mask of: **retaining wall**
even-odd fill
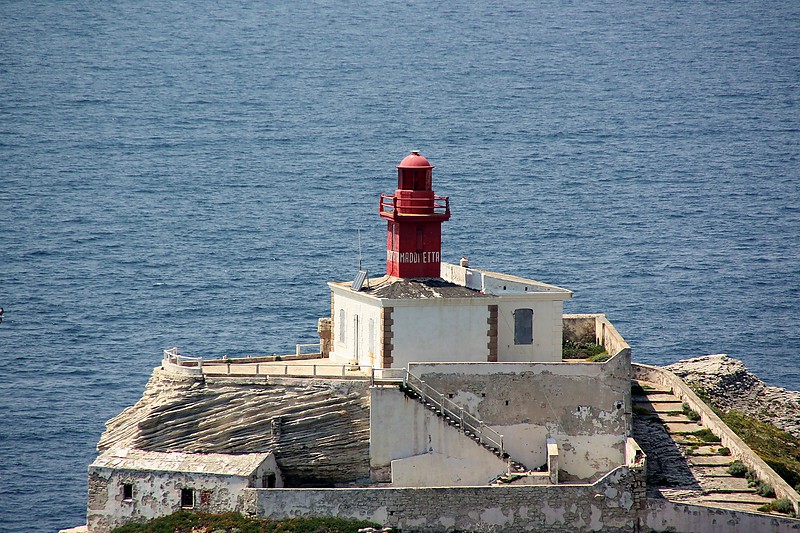
[[[782,533],[796,532],[800,531],[800,520],[732,510],[708,507],[677,502],[661,499],[648,499],[647,508],[642,514],[642,530],[667,531],[701,533],[755,533],[759,532]]]
[[[615,469],[594,484],[570,485],[413,488],[281,489],[245,489],[245,512],[264,518],[279,519],[301,516],[330,516],[364,519],[391,526],[406,532],[484,531],[498,533],[528,531],[550,532],[581,531],[630,532],[638,527],[638,514],[646,507],[644,468],[623,466]]]

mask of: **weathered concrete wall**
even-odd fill
[[[796,532],[800,531],[800,520],[739,511],[702,506],[669,501],[664,499],[648,499],[646,509],[642,514],[642,525],[655,531],[665,531],[703,533],[753,533],[760,532],[781,533]]]
[[[603,314],[598,314],[596,321],[596,333],[597,343],[603,345],[608,353],[614,355],[625,351],[630,354],[631,348],[613,325]]]
[[[409,370],[504,436],[505,447],[514,459],[534,470],[546,463],[546,437],[553,436],[557,442],[562,480],[590,480],[624,463],[625,443],[631,429],[630,384],[630,353],[626,350],[605,363],[467,363],[411,364]]]
[[[755,471],[760,479],[772,485],[778,498],[787,498],[793,503],[796,513],[800,514],[800,495],[753,451],[718,417],[708,405],[704,402],[679,378],[674,374],[662,368],[641,364],[633,364],[631,377],[658,384],[671,391],[677,397],[700,415],[702,424],[720,438],[722,445],[729,448],[733,457],[740,460],[749,468]]]
[[[332,337],[330,358],[334,361],[346,364],[357,361],[359,365],[370,366],[380,366],[381,338],[381,307],[380,302],[359,293],[336,287],[332,287]],[[342,317],[344,317],[344,335],[342,335]],[[370,320],[372,325],[372,331],[370,331]]]
[[[562,316],[563,320],[563,339],[575,342],[596,342],[595,326],[597,314],[566,314]]]
[[[140,401],[106,423],[107,428],[97,445],[100,453],[112,447],[133,448],[150,451],[202,453],[236,453],[273,452],[289,486],[320,485],[328,486],[369,478],[369,381],[363,380],[260,377],[256,378],[236,377],[179,378],[156,369]]]
[[[370,467],[374,481],[391,481],[394,486],[448,486],[483,485],[488,483],[506,470],[505,462],[438,417],[416,400],[409,398],[395,387],[372,387],[371,393]]]
[[[499,302],[498,339],[498,362],[557,362],[562,360],[562,320],[563,304],[562,300],[536,300],[533,294],[528,296],[503,296]],[[533,325],[533,343],[516,345],[514,339],[515,311],[521,308],[528,308],[534,311]]]
[[[331,516],[367,519],[408,532],[482,531],[499,533],[527,531],[548,532],[581,531],[631,532],[637,527],[637,514],[645,504],[643,472],[638,468],[619,467],[591,485],[516,486],[444,488],[396,488],[264,490],[246,489],[245,512],[272,519],[300,516]]]
[[[181,489],[195,489],[195,510],[218,513],[242,510],[243,490],[254,482],[248,477],[211,474],[173,472],[159,472],[90,467],[87,524],[91,533],[103,533],[130,522],[140,522],[167,515],[181,509]],[[132,499],[123,499],[123,484],[132,484],[133,495]]]
[[[487,304],[492,303],[482,299],[469,300],[442,299],[423,302],[414,307],[395,306],[392,317],[394,321],[392,329],[393,339],[392,367],[401,368],[413,361],[469,361],[484,362],[488,360],[488,350],[487,321],[489,314]]]
[[[565,314],[563,318],[563,339],[575,342],[594,342],[604,346],[609,354],[615,355],[623,351],[630,351],[630,347],[604,314]]]

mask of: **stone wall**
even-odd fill
[[[755,471],[760,479],[772,485],[778,498],[787,498],[793,503],[796,513],[800,514],[800,495],[755,453],[714,413],[712,409],[693,392],[683,381],[674,374],[662,368],[641,364],[632,364],[632,377],[660,385],[669,390],[677,397],[700,415],[702,424],[720,438],[722,445],[729,448],[733,457],[740,460],[749,468]]]
[[[688,504],[661,499],[648,499],[646,511],[642,513],[642,520],[643,530],[703,533],[755,533],[759,532],[782,533],[797,533],[800,529],[800,520],[760,514]]]
[[[126,523],[144,521],[170,514],[181,509],[181,489],[195,489],[195,510],[216,513],[242,510],[243,491],[251,482],[248,477],[213,474],[174,472],[158,472],[89,467],[89,490],[87,516],[87,524],[91,533],[104,533]],[[132,484],[132,499],[123,499],[122,484]]]
[[[473,531],[518,533],[522,531],[553,532],[582,531],[629,532],[638,529],[638,514],[646,505],[643,470],[638,467],[619,467],[593,484],[575,485],[521,486],[443,488],[365,488],[343,489],[246,489],[244,512],[273,520],[301,516],[332,516],[365,519],[397,528],[405,532],[436,532]]]

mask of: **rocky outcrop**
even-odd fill
[[[755,374],[748,371],[742,361],[720,354],[706,356],[680,361],[666,368],[680,377],[693,389],[700,392],[716,407],[723,410],[736,409],[748,415],[770,423],[800,438],[800,392],[765,385]]]
[[[288,486],[331,486],[369,477],[369,381],[297,378],[245,378],[179,377],[156,368],[141,399],[108,422],[97,447],[102,452],[113,447],[135,448],[149,451],[207,453],[237,453],[274,452]]]

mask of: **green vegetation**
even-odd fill
[[[592,342],[579,342],[564,340],[562,344],[562,357],[565,359],[592,359],[593,362],[601,362],[607,360],[610,356],[602,345]],[[601,360],[601,356],[606,356],[606,358]]]
[[[371,522],[348,519],[330,518],[294,518],[281,521],[271,521],[249,518],[237,513],[228,513],[217,515],[206,513],[196,513],[180,511],[171,515],[155,519],[145,523],[130,524],[116,528],[112,533],[190,533],[203,531],[217,533],[356,533],[360,529],[368,527],[381,527]]]
[[[708,442],[713,443],[720,442],[720,438],[713,434],[713,432],[707,428],[704,428],[691,433],[689,433],[704,442]]]
[[[649,409],[640,406],[634,405],[632,409],[633,409],[633,414],[638,415],[653,415],[654,413]]]
[[[749,470],[748,467],[738,460],[735,460],[730,464],[726,470],[728,474],[734,477],[745,477]]]
[[[724,456],[730,456],[731,454],[731,452],[729,448],[727,447],[720,447],[717,451],[718,454]]]
[[[756,486],[756,494],[757,494],[763,497],[771,498],[775,498],[775,493],[773,487],[768,483],[759,480]]]
[[[764,512],[776,512],[789,515],[790,516],[795,516],[794,509],[791,502],[788,498],[783,498],[774,500],[767,504],[761,506],[757,510]]]
[[[737,410],[732,410],[724,414],[717,413],[724,422],[779,475],[792,487],[800,483],[800,440],[789,433],[781,430],[772,425],[747,416]]]
[[[682,412],[689,420],[696,421],[700,420],[701,418],[700,414],[690,408],[689,404],[683,401],[682,406]]]
[[[726,413],[716,408],[710,398],[701,390],[695,390],[695,392],[723,421],[736,434],[778,474],[790,485],[800,489],[800,440],[789,433],[770,424],[749,416],[737,410],[731,410]]]

